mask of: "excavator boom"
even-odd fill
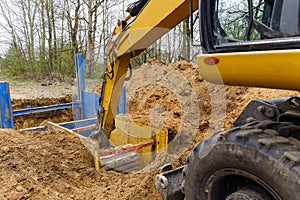
[[[151,0],[143,3],[145,4],[141,11],[137,14],[136,18],[129,22],[130,17],[123,21],[119,21],[114,31],[112,40],[109,45],[107,59],[107,68],[105,74],[105,80],[103,86],[101,95],[100,110],[98,120],[98,125],[108,138],[114,127],[114,119],[118,101],[124,81],[125,75],[128,69],[130,58],[136,56],[178,24],[187,17],[189,16],[190,1],[186,0]],[[195,5],[193,9],[197,9],[198,4],[196,0],[193,0]]]

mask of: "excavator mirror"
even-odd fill
[[[139,13],[149,0],[141,0],[134,2],[128,5],[127,10],[126,8],[126,12],[128,12],[132,17],[137,16],[138,12]]]

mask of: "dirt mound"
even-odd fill
[[[242,96],[247,92],[247,88],[241,87],[226,87],[209,84],[204,81],[197,66],[191,63],[183,61],[170,65],[160,62],[152,61],[134,71],[133,75],[130,81],[126,82],[127,94],[128,115],[136,122],[164,129],[168,132],[169,141],[171,141],[180,130],[184,134],[190,136],[190,142],[186,153],[175,162],[175,166],[185,164],[186,156],[196,143],[215,131],[221,128],[230,126],[237,114],[235,112],[237,105],[243,101]],[[226,113],[231,114],[226,116]]]
[[[21,132],[10,130],[0,130],[0,141],[1,145],[0,152],[0,199],[98,199],[160,199],[154,188],[154,174],[124,174],[112,172],[96,172],[93,167],[93,158],[81,143],[78,137],[69,133],[61,132]]]
[[[31,114],[19,116],[15,116],[14,119],[14,128],[16,129],[20,129],[38,126],[42,126],[47,125],[48,120],[49,121],[57,123],[64,122],[72,121],[73,117],[72,108],[68,109],[67,109],[52,111]],[[18,110],[25,109],[29,106],[32,108],[37,107],[53,105],[55,105],[58,103],[63,104],[72,102],[72,97],[71,95],[67,95],[63,97],[53,98],[46,98],[46,97],[34,99],[13,99],[12,102],[12,109],[14,110]]]
[[[184,108],[182,108],[185,104],[179,101],[186,101],[189,99],[183,97],[190,97],[192,90],[196,91],[197,97],[201,95],[206,98],[198,98],[200,105],[207,100],[208,95],[204,95],[208,92],[205,87],[205,83],[199,73],[196,66],[187,62],[181,62],[169,65],[161,62],[153,62],[145,64],[137,70],[135,70],[133,76],[130,81],[126,84],[127,88],[128,106],[128,111],[133,120],[139,123],[150,125],[151,121],[155,116],[151,116],[151,112],[155,110],[159,113],[164,113],[160,118],[165,117],[163,126],[162,128],[167,130],[176,134],[181,123]],[[173,77],[178,74],[183,75],[182,80],[187,81],[187,83],[182,85],[181,91],[178,91],[180,86]],[[157,124],[152,122],[151,126],[157,126]],[[207,116],[203,116],[204,119]],[[203,112],[202,108],[201,112]]]
[[[289,96],[300,96],[300,92],[298,91],[287,90],[273,89],[263,88],[239,87],[227,86],[227,113],[225,123],[225,128],[226,128],[230,127],[235,120],[251,100],[259,99],[262,100],[266,100],[275,98],[279,98]]]
[[[197,66],[191,63],[183,61],[172,64],[168,64],[153,60],[134,71],[133,76],[130,81],[126,82],[127,92],[128,115],[136,122],[149,125],[167,130],[170,142],[180,130],[180,126],[185,126],[184,134],[190,135],[194,135],[194,137],[184,154],[177,160],[173,164],[177,166],[185,164],[187,156],[195,145],[204,138],[218,130],[230,127],[237,117],[248,103],[250,101],[254,99],[266,99],[275,98],[292,95],[299,95],[299,92],[293,91],[258,88],[250,88],[238,86],[220,86],[211,84],[204,81]],[[201,115],[184,122],[184,112],[190,112],[197,111]],[[190,102],[191,98],[194,98],[195,102]],[[197,116],[197,113],[192,114]]]

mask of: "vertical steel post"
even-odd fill
[[[77,54],[76,53],[75,58],[76,76],[78,89],[78,93],[79,109],[78,107],[79,113],[79,119],[75,119],[77,120],[82,119],[84,118],[83,113],[83,102],[84,100],[83,95],[83,91],[85,91],[84,71],[84,62],[83,55],[81,54]]]
[[[0,82],[0,128],[13,128],[13,117],[11,101],[9,88],[9,84],[6,82]]]

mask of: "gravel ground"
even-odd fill
[[[6,76],[0,72],[0,82],[9,82],[10,88],[11,98],[14,99],[33,99],[45,97],[49,98],[53,98],[60,97],[70,94],[74,95],[78,93],[77,92],[76,79],[71,79],[67,82],[69,83],[63,82],[34,82],[30,80],[19,80],[9,77]],[[95,85],[99,84],[100,80],[92,79],[86,79],[85,81],[86,89],[88,92],[92,91],[95,86]]]

